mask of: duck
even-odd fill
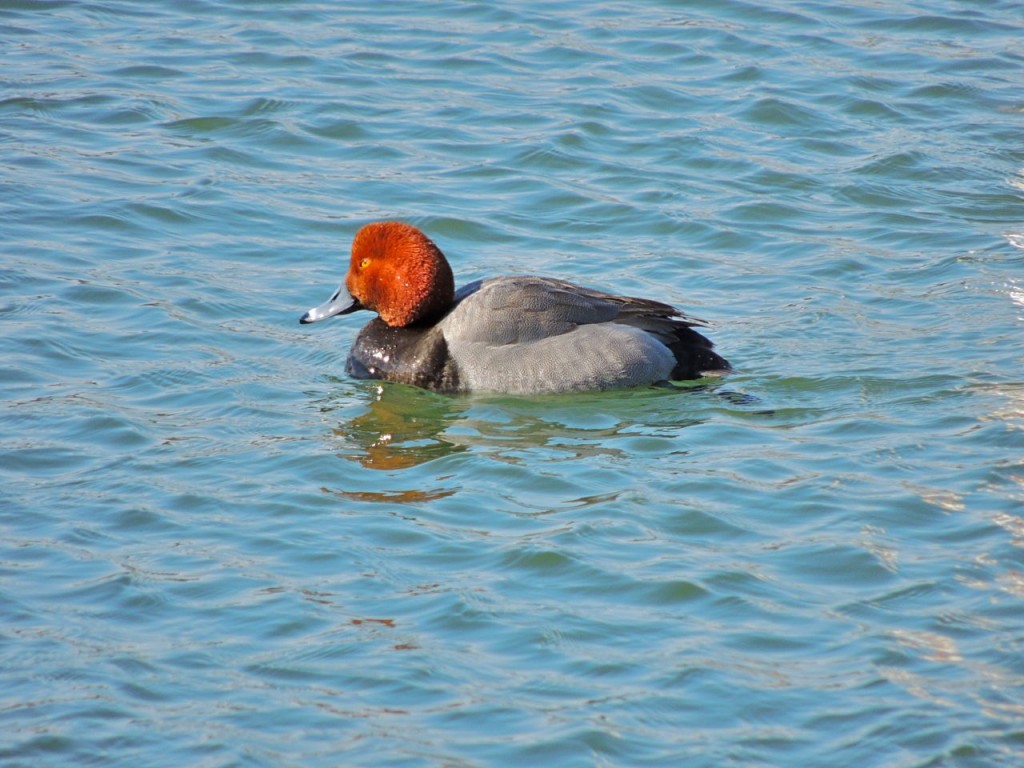
[[[714,344],[698,330],[708,324],[660,301],[604,292],[552,277],[517,275],[487,277],[455,289],[452,268],[439,247],[419,228],[400,221],[377,221],[359,228],[353,240],[347,275],[329,299],[300,316],[303,325],[365,309],[378,314],[357,334],[346,361],[346,372],[355,378],[391,381],[448,394],[483,393],[522,395],[595,391],[654,385],[724,375],[732,366],[714,350]]]

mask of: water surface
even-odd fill
[[[471,766],[572,765],[743,766],[1009,766],[1024,749],[1024,385],[1020,339],[1024,314],[1024,16],[1016,2],[519,2],[515,3],[99,2],[24,0],[0,4],[0,489],[0,764],[14,766]],[[738,371],[720,383],[565,397],[449,397],[346,377],[343,357],[365,316],[300,328],[297,317],[336,287],[357,227],[383,217],[421,225],[448,254],[460,283],[496,273],[540,273],[673,303],[715,324],[710,334]]]

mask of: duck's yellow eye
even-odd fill
[[[363,258],[360,262],[360,268],[364,269],[369,266],[370,262],[370,258]]]

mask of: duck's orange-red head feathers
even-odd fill
[[[440,249],[418,228],[401,222],[387,221],[368,224],[360,229],[353,240],[350,265],[346,278],[346,288],[363,307],[377,312],[385,323],[393,327],[403,327],[436,321],[450,308],[454,299],[454,281],[450,266]]]

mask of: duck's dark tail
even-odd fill
[[[707,338],[693,328],[682,324],[677,324],[673,331],[673,338],[667,344],[677,361],[672,373],[672,380],[696,379],[708,374],[719,374],[733,369],[728,361],[713,350],[713,343]]]
[[[619,304],[619,312],[614,321],[640,328],[654,336],[670,350],[676,359],[676,364],[671,373],[671,380],[699,379],[708,374],[712,375],[719,374],[732,370],[731,365],[713,349],[714,343],[694,328],[707,326],[706,322],[687,315],[672,306],[648,299],[594,294]]]

